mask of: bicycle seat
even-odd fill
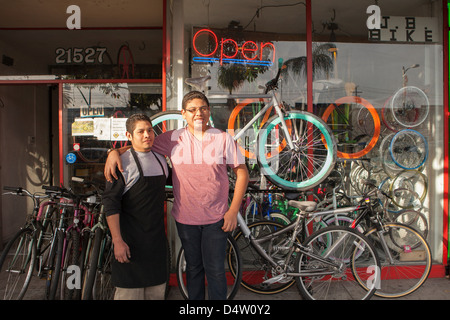
[[[316,209],[317,203],[313,201],[303,201],[289,200],[288,203],[289,206],[295,207],[301,210],[301,211],[310,212],[314,211]]]
[[[292,193],[288,192],[290,193],[285,193],[285,198],[289,200],[294,200],[298,198],[301,194],[302,193]]]
[[[203,91],[204,90],[206,81],[210,80],[211,78],[212,77],[208,75],[208,76],[192,78],[187,78],[185,79],[185,83],[201,91]]]

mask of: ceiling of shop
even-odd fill
[[[108,27],[161,27],[163,23],[163,0],[13,0],[0,0],[0,28],[65,28],[67,19],[71,15],[65,12],[68,6],[74,4],[79,6],[81,10],[81,28]],[[305,10],[304,1],[288,0],[184,0],[184,11],[187,24],[211,26],[226,28],[233,19],[250,31],[305,33]],[[350,0],[346,1],[326,0],[312,0],[312,6],[314,29],[315,33],[330,32],[324,25],[334,22],[338,27],[336,34],[341,35],[357,33],[362,31],[351,29],[355,25],[364,25],[368,17],[366,10],[369,5],[377,3],[380,7],[383,15],[405,15],[424,16],[431,15],[432,3],[440,4],[440,0]],[[257,18],[255,15],[258,9],[262,7]],[[168,0],[169,6],[172,1]]]
[[[269,0],[190,0],[185,2],[184,12],[188,23],[197,26],[207,26],[212,25],[219,28],[226,28],[232,20],[237,21],[245,30],[250,31],[305,34],[306,29],[305,16],[306,11],[304,1],[288,0],[281,1]],[[312,0],[313,31],[317,35],[326,35],[331,33],[330,27],[333,22],[336,27],[335,33],[338,41],[353,36],[367,36],[366,20],[370,17],[366,12],[368,6],[377,3],[381,10],[381,15],[398,16],[432,16],[433,4],[440,6],[437,10],[441,11],[441,1],[429,0],[351,0],[344,1],[328,0]],[[255,15],[260,7],[264,7],[259,11],[259,16]],[[225,12],[233,12],[233,14],[225,14]],[[356,29],[355,26],[362,26]]]
[[[66,28],[66,22],[72,13],[66,13],[68,5],[77,4],[81,10],[81,29],[112,28],[132,29],[136,32],[132,40],[126,30],[115,30],[102,34],[102,42],[107,42],[117,38],[138,42],[140,47],[145,47],[141,39],[146,38],[149,44],[159,42],[161,33],[143,34],[132,28],[161,28],[163,24],[163,0],[0,0],[0,24],[1,40],[17,49],[22,46],[30,52],[39,52],[45,56],[54,56],[53,48],[47,48],[49,39],[33,33],[37,30],[30,31],[26,38],[22,37],[19,31],[9,29],[57,29],[52,33],[51,40],[61,46],[70,46],[70,42],[78,37],[89,45],[101,45],[96,34],[92,36],[87,32],[76,32],[68,38],[63,32]],[[218,28],[226,28],[232,22],[248,31],[280,33],[296,35],[304,35],[306,30],[304,1],[288,0],[178,0],[184,3],[183,9],[186,27],[207,26]],[[312,0],[313,34],[325,37],[331,34],[330,25],[335,26],[336,41],[351,41],[352,37],[367,37],[367,30],[365,23],[369,15],[366,12],[367,7],[376,2],[380,6],[382,15],[401,16],[432,16],[434,11],[441,12],[441,0]],[[173,0],[167,0],[168,11],[172,9]],[[62,35],[57,34],[59,29]]]
[[[81,28],[87,28],[110,27],[161,27],[163,24],[163,0],[50,0],[0,0],[0,28],[66,28],[66,21],[71,14],[66,13],[67,7],[71,5],[79,5],[81,12]]]

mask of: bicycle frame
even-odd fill
[[[274,107],[278,116],[280,117],[282,126],[284,133],[287,138],[287,142],[290,148],[294,150],[294,145],[287,127],[286,123],[284,119],[284,115],[277,97],[273,91],[269,94],[264,94],[234,95],[212,95],[207,98],[212,99],[247,99],[245,98],[256,99],[261,98],[269,100],[265,105],[245,126],[234,136],[234,140],[238,140],[256,121],[264,115],[269,108]]]
[[[303,215],[299,213],[297,220],[293,223],[279,230],[257,239],[252,235],[242,216],[239,213],[237,217],[239,227],[252,246],[258,253],[263,258],[270,263],[270,265],[280,273],[279,275],[265,281],[263,283],[269,283],[276,282],[285,277],[290,276],[298,277],[299,276],[322,276],[334,274],[334,271],[332,271],[317,269],[313,272],[306,272],[300,273],[290,272],[286,269],[295,250],[296,251],[304,254],[312,259],[317,260],[323,263],[338,269],[342,268],[342,264],[338,264],[328,260],[327,257],[334,252],[334,249],[347,237],[345,235],[337,240],[330,248],[325,256],[319,256],[310,252],[309,250],[297,242],[295,240],[301,229],[300,223]],[[291,245],[288,247],[289,251],[283,268],[262,248],[261,243],[269,241],[280,235],[292,231],[294,231],[290,240]],[[342,212],[351,211],[350,208],[344,208],[347,210],[339,209],[312,213],[313,218],[329,214],[338,210]]]

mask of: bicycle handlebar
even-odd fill
[[[7,191],[11,191],[18,194],[19,195],[21,195],[23,193],[27,194],[31,194],[30,192],[25,189],[21,187],[14,187],[6,186],[2,188]]]
[[[31,198],[36,208],[40,201],[40,199],[47,198],[50,196],[46,194],[44,195],[32,194],[31,192],[26,189],[22,187],[16,187],[4,186],[3,189],[10,192],[3,193],[3,195],[9,195],[26,196]]]
[[[266,87],[265,92],[266,95],[269,91],[276,89],[278,86],[278,84],[279,78],[281,74],[281,70],[286,68],[286,65],[283,64],[283,59],[281,58],[279,58],[278,62],[278,66],[279,66],[277,74],[275,78],[267,82],[265,86]]]

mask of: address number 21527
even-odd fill
[[[74,63],[87,63],[85,64],[103,63],[105,54],[108,49],[101,47],[93,48],[89,47],[87,48],[70,48],[66,49],[62,48],[58,48],[55,50],[56,56],[55,61],[57,64]]]

